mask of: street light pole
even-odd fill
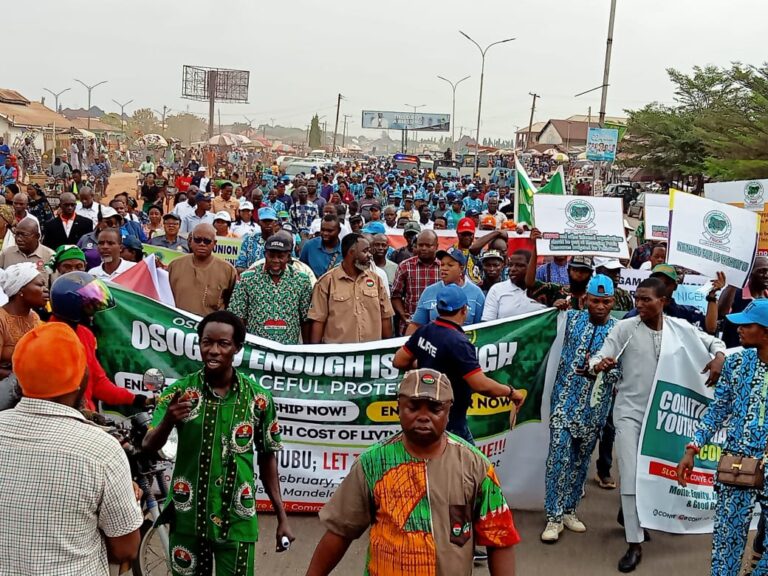
[[[121,123],[121,127],[124,138],[125,136],[125,127],[124,112],[124,108],[128,105],[133,102],[133,99],[125,103],[121,103],[113,99],[112,101],[120,107],[121,111],[120,117]]]
[[[515,40],[515,38],[510,38],[494,42],[490,44],[484,49],[474,40],[461,30],[459,30],[460,33],[477,47],[481,54],[482,63],[481,64],[480,91],[479,89],[478,112],[476,130],[476,150],[474,166],[474,173],[477,173],[479,160],[479,146],[480,144],[479,137],[483,89],[484,75],[485,56],[488,50],[493,46]]]
[[[90,124],[91,116],[90,118],[91,100],[91,93],[94,88],[107,82],[106,80],[90,86],[78,79],[73,79],[82,85],[87,89],[88,93],[88,110],[87,127],[90,131]]]
[[[611,6],[610,10],[608,34],[607,40],[605,57],[600,109],[599,114],[599,121],[600,127],[603,127],[605,119],[606,111],[607,94],[610,68],[613,39],[615,16],[617,1],[611,0]]]
[[[426,106],[426,104],[419,105],[415,105],[405,104],[405,106],[413,109],[414,119],[413,117],[414,127],[416,124],[416,113],[417,109],[421,108]],[[415,127],[413,129],[414,134],[413,138],[414,142],[414,146],[417,142],[417,131]],[[415,148],[416,152],[418,153],[418,148]],[[407,148],[407,142],[406,145]]]
[[[49,89],[43,88],[46,91],[53,95],[55,99],[55,111],[58,115],[59,111],[59,105],[58,103],[60,94],[61,95],[72,88],[67,88],[57,93],[56,93]],[[54,120],[52,127],[52,148],[51,163],[53,163],[55,154],[56,146],[56,125]]]
[[[457,86],[462,82],[470,78],[470,76],[467,76],[461,79],[454,83],[442,76],[438,75],[438,78],[447,82],[451,86],[452,90],[452,114],[451,118],[452,132],[452,145],[455,151],[456,144],[455,135],[455,112],[456,90]]]

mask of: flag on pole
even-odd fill
[[[515,170],[516,174],[515,181],[515,197],[516,203],[515,218],[516,222],[524,222],[533,225],[533,196],[536,191],[536,189],[531,181],[529,176],[522,165],[516,157],[515,162]]]
[[[535,193],[559,195],[566,195],[565,177],[563,167],[561,165],[552,177],[549,182],[537,190]]]

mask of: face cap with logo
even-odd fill
[[[398,395],[413,399],[421,399],[439,402],[453,401],[453,391],[449,379],[443,374],[437,371],[430,369],[415,369],[407,372],[398,389]]]
[[[621,269],[624,267],[618,259],[614,259],[601,257],[594,257],[594,267],[596,270],[602,268],[609,270],[614,270]]]
[[[575,269],[586,269],[591,271],[593,267],[593,261],[592,257],[588,256],[574,256],[569,263],[568,266]]]
[[[266,220],[277,221],[277,214],[275,210],[271,208],[267,207],[259,208],[258,214],[259,220]]]
[[[768,299],[755,299],[742,312],[725,315],[730,322],[738,325],[755,324],[768,328]]]
[[[290,252],[292,248],[289,243],[284,240],[280,238],[275,238],[273,235],[265,244],[265,251]]]
[[[467,217],[465,217],[458,221],[457,228],[457,234],[466,233],[475,233],[476,227],[474,221]]]
[[[660,275],[665,276],[670,279],[676,283],[678,282],[678,275],[676,270],[672,265],[662,263],[655,266],[652,271],[651,278]]]
[[[504,260],[504,257],[500,251],[496,250],[486,250],[481,257],[481,261],[493,259],[498,259],[502,261]]]
[[[610,297],[614,296],[614,285],[612,280],[607,276],[601,274],[597,274],[591,278],[587,286],[587,294],[599,297]]]
[[[440,250],[436,252],[437,259],[441,260],[446,256],[451,258],[457,262],[462,266],[465,266],[467,262],[467,258],[460,249],[456,248],[452,248],[448,250]]]

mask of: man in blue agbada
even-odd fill
[[[556,543],[564,527],[574,532],[584,532],[586,528],[576,515],[576,509],[582,496],[591,456],[609,410],[614,386],[620,375],[620,368],[615,368],[595,378],[587,372],[589,357],[599,351],[611,330],[617,322],[610,314],[614,303],[614,284],[606,275],[596,275],[589,282],[586,292],[586,309],[567,311],[562,353],[551,397],[550,430],[550,447],[546,465],[545,496],[546,526],[540,538],[545,543]]]

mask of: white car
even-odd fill
[[[285,175],[289,177],[292,181],[297,176],[303,173],[308,176],[311,172],[313,168],[317,171],[319,171],[325,162],[321,159],[299,159],[290,163],[285,169]]]
[[[285,155],[277,157],[276,162],[280,169],[286,169],[290,163],[295,162],[293,161],[301,160],[301,158],[296,156],[289,156]]]

